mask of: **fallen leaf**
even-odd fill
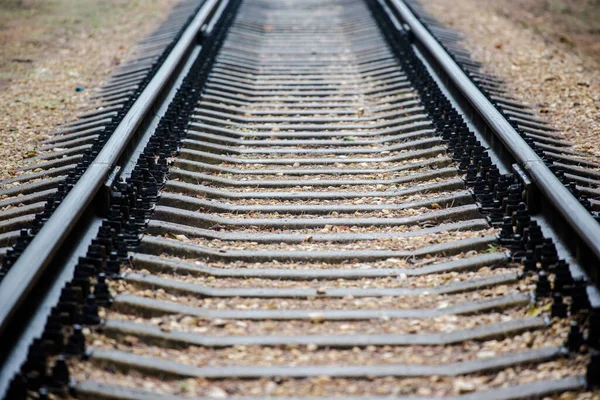
[[[541,315],[544,312],[550,311],[552,305],[550,302],[549,304],[539,307],[534,307],[536,306],[531,307],[529,311],[527,313],[528,316],[532,316],[533,317]]]

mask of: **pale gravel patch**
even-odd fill
[[[506,17],[503,8],[507,6],[490,0],[483,1],[487,5],[482,7],[482,1],[466,0],[458,2],[447,0],[430,0],[421,2],[423,6],[438,19],[466,36],[466,45],[472,51],[474,59],[482,61],[486,70],[506,81],[510,93],[520,101],[535,106],[554,125],[560,129],[565,138],[575,143],[574,149],[590,154],[588,160],[599,162],[600,148],[598,138],[600,134],[600,71],[595,63],[546,40],[531,27],[526,27]]]

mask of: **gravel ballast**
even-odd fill
[[[589,160],[599,162],[600,152],[600,71],[598,63],[586,55],[581,55],[550,39],[539,30],[553,28],[539,24],[532,15],[525,12],[519,13],[519,4],[512,7],[502,2],[467,0],[458,2],[447,0],[430,0],[422,2],[422,6],[433,16],[465,36],[465,44],[475,60],[483,62],[483,69],[506,81],[509,93],[519,101],[538,109],[541,115],[559,129],[566,139],[574,143],[574,149],[589,154]]]

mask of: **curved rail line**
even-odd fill
[[[579,195],[596,195],[589,187],[564,186],[537,150],[556,151],[561,142],[535,144],[518,129],[527,126],[543,137],[547,126],[496,91],[482,93],[481,82],[494,80],[478,73],[475,82],[466,56],[447,51],[457,37],[400,0],[208,0],[184,2],[163,29],[141,45],[147,52],[116,74],[100,95],[103,103],[78,123],[64,127],[47,149],[63,154],[20,188],[8,189],[6,196],[24,195],[25,201],[8,216],[3,241],[9,244],[30,213],[47,211],[6,256],[0,289],[0,331],[4,352],[0,391],[9,400],[54,395],[110,399],[173,399],[233,396],[244,398],[383,398],[516,399],[595,389],[599,381],[598,265],[600,260],[600,226],[588,209],[596,204]],[[58,184],[65,195],[40,206]],[[63,174],[74,168],[81,174],[66,179]],[[80,155],[94,141],[94,152]],[[109,132],[98,142],[98,130]],[[4,204],[20,204],[10,196]]]

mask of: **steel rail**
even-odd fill
[[[447,167],[460,155],[462,164],[476,165],[488,146],[479,137],[489,137],[479,116],[473,131],[461,130],[460,145],[449,145],[443,162],[438,156],[446,150],[420,135],[396,138],[390,134],[419,130],[404,108],[383,111],[393,127],[378,136],[393,140],[383,146],[347,146],[344,139],[371,126],[372,116],[363,112],[388,101],[404,100],[407,90],[424,103],[418,119],[425,126],[437,126],[445,119],[464,127],[463,115],[478,115],[436,65],[426,49],[412,38],[395,10],[362,0],[298,0],[222,1],[202,31],[205,42],[196,42],[179,71],[180,85],[169,82],[170,92],[161,94],[116,162],[119,180],[128,175],[136,179],[112,187],[112,196],[101,196],[116,178],[113,171],[29,295],[33,301],[48,276],[57,295],[46,301],[52,311],[38,310],[39,330],[27,326],[10,352],[19,355],[9,360],[13,373],[7,398],[23,397],[37,390],[43,399],[47,381],[52,391],[82,397],[122,398],[123,376],[150,390],[135,398],[154,398],[157,394],[144,384],[166,375],[226,380],[233,396],[263,385],[260,380],[284,376],[293,379],[329,374],[335,391],[350,393],[336,379],[350,376],[366,383],[372,376],[389,376],[384,389],[389,393],[412,377],[423,379],[449,369],[453,375],[482,375],[516,366],[532,372],[540,362],[553,362],[582,346],[581,328],[573,325],[567,343],[545,314],[536,319],[517,318],[514,325],[495,326],[499,310],[517,315],[538,303],[531,289],[520,284],[521,264],[509,262],[521,249],[506,252],[486,229],[499,220],[501,207],[486,208],[490,219],[478,211],[495,189],[491,183],[480,193],[478,182],[460,177],[461,170]],[[171,350],[189,353],[196,347],[219,358],[232,350],[233,341],[204,340],[222,329],[186,334],[185,329],[162,329],[147,318],[170,318],[174,315],[207,320],[247,320],[236,341],[256,344],[268,357],[268,347],[307,343],[316,345],[314,356],[334,360],[322,369],[285,361],[261,370],[264,360],[248,360],[232,368],[227,361],[198,370],[190,358],[173,360]],[[556,262],[554,283],[540,272],[535,291],[540,297],[553,294],[551,315],[566,329],[576,307],[562,300],[587,291],[575,284],[568,264]],[[382,362],[384,346],[412,346],[422,344],[464,354],[462,362],[431,367],[430,363],[400,359]],[[399,338],[401,319],[420,319],[434,334],[442,329],[433,320],[442,315],[480,324],[483,331],[427,339],[419,329]],[[544,197],[544,216],[524,211],[518,227],[529,227],[528,244],[544,243],[544,267],[560,255],[561,239],[552,247],[538,222],[548,214],[560,215]],[[520,189],[533,186],[522,172],[523,186],[507,174],[518,163],[501,145],[492,147],[504,167],[486,175],[487,164],[480,169],[482,179],[510,187],[510,203]],[[342,67],[339,77],[386,89],[365,98],[354,98],[343,84],[324,90],[321,78]],[[460,346],[467,341],[483,341],[503,336],[512,350],[481,361]],[[217,138],[220,126],[235,125],[227,136],[240,138],[240,142],[203,143],[203,137],[186,137],[186,125],[197,119]],[[355,109],[345,131],[327,129],[331,120],[317,114],[325,109]],[[523,331],[546,336],[547,341],[558,340],[561,345],[531,351],[518,340]],[[91,219],[98,225],[85,229],[89,233],[129,220],[125,233],[117,236],[102,229],[96,238],[80,243],[84,220]],[[127,274],[119,274],[119,263],[99,265],[108,251],[130,249]],[[356,365],[347,368],[344,358],[330,358],[335,347],[347,347],[360,346]],[[109,387],[104,393],[92,393],[76,381],[96,377],[100,368]],[[89,346],[98,339],[105,343],[131,335],[137,339],[113,352]],[[261,110],[302,109],[306,116],[256,117],[257,99]],[[237,96],[241,80],[217,77],[228,72],[247,71],[251,85],[244,96]],[[528,397],[566,389],[539,376],[540,381]],[[208,92],[234,101],[230,111],[202,101]],[[373,280],[340,285],[332,282],[346,270]],[[412,87],[389,85],[388,69],[405,74]],[[111,204],[109,218],[89,217],[99,199]],[[352,335],[314,336],[338,330],[350,319],[356,322]],[[108,289],[115,278],[131,286],[114,298]],[[477,391],[471,398],[509,398],[512,394]],[[576,362],[580,379],[566,388],[583,388],[583,356]],[[443,285],[443,273],[454,271],[465,278]],[[275,339],[265,322],[289,334]],[[18,327],[16,316],[1,337],[7,338]],[[400,286],[383,282],[381,274],[404,281]],[[364,387],[364,395],[379,392],[378,382]],[[370,299],[360,304],[346,301],[349,294]],[[295,382],[280,395],[297,396]],[[319,172],[319,184],[312,185],[308,171]],[[261,142],[252,137],[253,130],[268,132]],[[209,27],[219,19],[219,9],[225,14],[212,35]],[[54,272],[76,277],[67,285]],[[168,392],[181,392],[176,381],[164,388]],[[380,338],[376,331],[389,328],[396,333]],[[494,313],[481,325],[476,313]],[[400,238],[380,245],[381,234]],[[135,324],[125,326],[118,321],[136,316]],[[249,170],[253,172],[244,185],[236,184]],[[212,240],[206,232],[222,233],[221,241]],[[165,349],[160,355],[137,344]],[[324,324],[321,332],[310,328],[315,320]],[[282,132],[274,127],[291,126],[298,132]],[[22,315],[30,302],[28,298],[16,311]],[[442,241],[428,239],[439,232],[446,232]],[[282,147],[282,141],[292,136],[299,140]],[[61,265],[68,251],[71,270]],[[295,208],[275,215],[273,207]],[[422,194],[411,206],[408,194]],[[431,386],[447,394],[444,382]],[[198,194],[203,194],[208,203],[199,207]],[[263,281],[248,281],[248,275],[263,276]],[[397,301],[412,303],[410,308],[394,306]],[[32,379],[51,371],[50,380]],[[217,277],[209,286],[200,276]],[[388,150],[381,158],[367,153]],[[432,174],[444,181],[429,184]],[[322,139],[319,148],[312,145],[314,137]],[[227,309],[209,299],[222,299]],[[375,360],[363,366],[360,357]],[[511,233],[517,224],[508,217]],[[240,301],[253,306],[242,311]],[[405,228],[420,222],[417,231]],[[569,367],[556,364],[557,373]],[[152,296],[157,289],[168,296]],[[96,308],[112,306],[109,313]],[[591,330],[588,345],[596,340]],[[424,279],[436,286],[418,284]],[[359,229],[336,229],[352,225]]]
[[[4,332],[20,306],[26,299],[84,213],[88,210],[109,175],[118,164],[120,158],[130,143],[142,122],[151,112],[156,102],[168,86],[169,82],[196,43],[203,27],[220,4],[228,0],[206,0],[154,76],[139,96],[95,159],[17,260],[0,284],[0,335]]]
[[[516,160],[527,172],[538,189],[560,213],[563,218],[585,243],[596,258],[600,261],[600,225],[544,163],[544,162],[532,149],[499,111],[477,87],[437,40],[419,20],[403,0],[387,0],[395,9],[402,20],[410,29],[412,34],[437,62],[439,66],[476,111],[484,120]]]

